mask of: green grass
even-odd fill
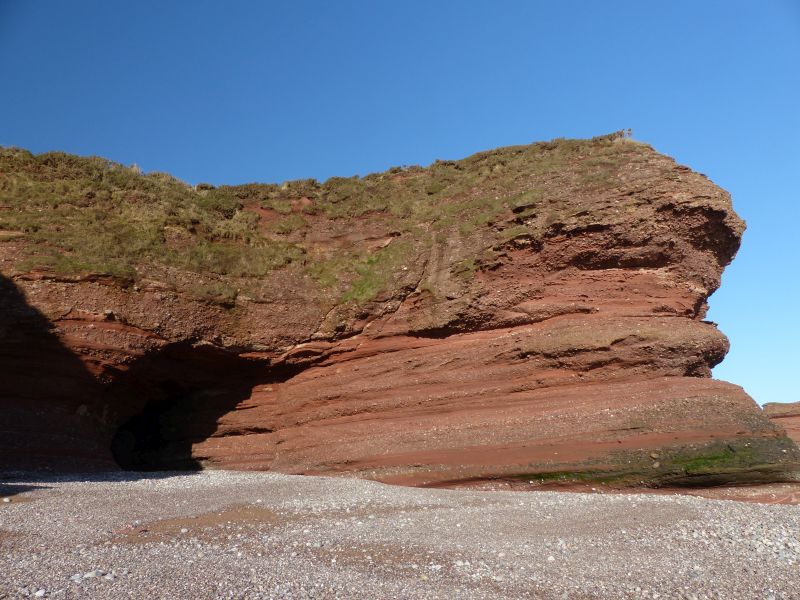
[[[307,219],[300,214],[296,213],[292,213],[279,219],[272,224],[271,229],[278,234],[290,234],[306,228],[309,226]]]
[[[375,298],[379,292],[385,290],[392,279],[393,274],[406,265],[412,250],[412,246],[408,241],[397,240],[362,260],[354,267],[358,276],[353,282],[350,288],[341,298],[342,302],[354,301],[358,304],[362,304]]]
[[[399,167],[363,177],[335,177],[323,182],[307,179],[276,184],[254,183],[234,186],[188,185],[163,173],[142,174],[139,170],[94,157],[79,157],[57,152],[35,155],[23,150],[0,147],[0,243],[24,241],[17,269],[46,269],[60,274],[107,273],[126,283],[171,269],[223,277],[263,278],[276,269],[291,268],[307,274],[322,290],[334,291],[342,302],[365,303],[394,288],[403,277],[402,267],[434,243],[457,243],[473,255],[457,256],[451,271],[468,281],[480,267],[476,258],[497,244],[525,234],[540,237],[563,216],[565,198],[574,203],[581,201],[580,188],[599,189],[617,184],[620,167],[639,158],[645,145],[619,142],[619,134],[585,140],[557,140],[482,152],[459,161],[437,161],[428,167]],[[305,238],[320,219],[335,227],[357,230],[363,222],[376,223],[398,237],[382,250],[372,251],[366,246],[319,248]],[[271,209],[280,215],[265,228],[253,208]],[[518,220],[513,227],[497,224],[514,215]]]
[[[458,262],[454,265],[453,272],[459,278],[466,281],[471,281],[477,272],[478,268],[478,264],[474,258],[469,258]]]
[[[45,268],[63,274],[90,271],[110,274],[126,280],[136,278],[139,268],[155,263],[203,273],[258,277],[295,260],[302,254],[301,250],[285,242],[264,239],[257,231],[257,216],[241,210],[240,202],[215,190],[198,193],[189,186],[169,176],[157,173],[144,175],[135,170],[97,158],[81,158],[59,153],[49,153],[36,156],[21,150],[3,149],[0,153],[0,203],[11,208],[0,215],[0,229],[21,231],[30,242],[19,268]],[[184,232],[181,241],[171,245],[166,234],[170,230]]]

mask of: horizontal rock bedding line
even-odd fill
[[[603,481],[617,486],[702,484],[741,481],[779,481],[795,477],[800,452],[781,426],[794,431],[789,418],[768,419],[741,388],[709,378],[729,348],[725,336],[705,318],[707,300],[738,248],[744,227],[724,189],[643,144],[612,134],[589,140],[562,140],[493,150],[462,159],[355,178],[194,188],[171,178],[135,173],[101,159],[0,149],[0,198],[14,233],[0,240],[0,392],[4,424],[0,433],[0,468],[75,470],[236,468],[312,474],[343,474],[411,485],[433,486],[504,480],[542,486],[565,481]]]

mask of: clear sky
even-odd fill
[[[714,374],[743,386],[758,402],[800,400],[800,14],[799,0],[571,1],[292,1],[0,0],[0,144],[101,156],[149,170],[167,171],[189,182],[233,183],[361,174],[403,164],[427,164],[437,158],[457,158],[491,147],[562,137],[590,137],[623,128],[709,177],[732,193],[736,209],[749,223],[741,252],[725,275],[723,288],[712,297],[710,316],[732,340],[732,352]]]

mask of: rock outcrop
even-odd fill
[[[795,443],[800,444],[800,402],[792,403],[768,403],[763,406],[764,412],[775,424],[784,429],[789,437],[795,441]]]
[[[140,175],[102,160],[4,150],[0,164],[0,267],[4,276],[0,293],[0,397],[3,409],[0,468],[198,468],[271,469],[288,473],[347,474],[412,485],[456,485],[494,479],[535,484],[566,480],[615,482],[623,485],[778,480],[797,467],[800,451],[738,386],[710,379],[710,370],[728,351],[727,339],[705,317],[706,301],[737,250],[744,225],[732,210],[728,194],[704,177],[643,145],[614,134],[591,140],[564,140],[496,150],[464,159],[359,178],[193,189],[162,175]]]

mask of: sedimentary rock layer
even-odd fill
[[[789,437],[800,445],[800,401],[793,403],[768,403],[763,406],[763,410],[773,423],[784,429]]]
[[[800,459],[798,449],[738,386],[710,379],[710,369],[724,357],[729,344],[713,323],[704,321],[707,300],[736,251],[744,225],[732,210],[728,194],[707,179],[642,145],[615,135],[586,141],[563,141],[508,148],[421,168],[402,168],[366,178],[227,188],[156,187],[152,176],[126,175],[121,189],[116,166],[68,162],[12,152],[2,164],[10,226],[0,245],[0,267],[3,273],[0,355],[4,377],[0,387],[4,413],[1,467],[107,468],[115,462],[126,468],[232,468],[320,474],[343,473],[413,485],[455,485],[497,478],[535,484],[564,480],[603,480],[624,484],[781,479]],[[159,211],[158,193],[174,198],[158,221],[137,224],[150,241],[134,254],[72,244],[86,209],[102,213],[120,192]],[[65,217],[59,225],[46,221],[23,200],[44,186]],[[129,229],[109,216],[109,227],[123,237]]]

